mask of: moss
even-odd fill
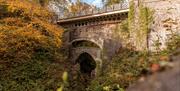
[[[128,19],[123,20],[120,24],[117,25],[113,33],[113,35],[114,39],[121,40],[121,42],[127,44],[125,43],[129,40],[130,36],[130,33],[128,27]]]
[[[129,31],[133,31],[134,27],[133,24],[134,26],[135,20],[135,11],[134,4],[134,0],[131,0],[129,9],[128,18],[128,29]]]
[[[149,26],[152,22],[153,18],[153,11],[146,7],[145,7],[141,4],[139,7],[140,13],[139,17],[140,27],[141,32],[142,31],[146,31],[148,34],[149,30]]]
[[[142,2],[139,3],[139,7],[136,9],[135,9],[135,5],[134,0],[131,0],[130,4],[130,8],[129,8],[130,10],[128,14],[128,29],[130,33],[130,37],[132,38],[134,43],[138,50],[147,50],[148,48],[148,32],[149,34],[150,27],[149,27],[152,22],[153,18],[153,11],[146,7],[144,7]],[[139,13],[137,12],[136,14],[135,10],[140,11],[139,12]]]
[[[119,33],[120,32],[129,34],[128,23],[128,19],[124,19],[126,20],[121,20],[123,21],[119,24],[117,26],[115,30],[115,33]]]
[[[175,33],[171,35],[171,37],[167,43],[166,43],[168,47],[167,48],[168,52],[173,52],[180,48],[180,35],[177,34],[179,33]]]
[[[153,11],[148,8],[149,7],[145,7],[141,4],[143,3],[140,3],[139,8],[139,19],[138,17],[139,21],[138,19],[139,23],[138,22],[139,26],[139,29],[135,32],[137,33],[136,38],[137,36],[137,42],[138,46],[142,46],[140,47],[144,46],[143,50],[144,49],[147,50],[148,48],[148,34],[150,31],[150,26],[152,22],[153,18]]]

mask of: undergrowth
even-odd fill
[[[125,48],[120,49],[117,55],[113,57],[113,59],[109,62],[111,63],[106,63],[109,65],[106,65],[107,67],[103,69],[103,74],[92,81],[90,86],[87,89],[87,91],[123,91],[130,85],[135,82],[141,77],[152,73],[153,71],[152,65],[154,64],[156,65],[160,65],[160,67],[163,62],[170,62],[171,56],[176,55],[180,55],[178,54],[173,54],[174,52],[180,48],[180,37],[178,34],[174,34],[169,40],[166,45],[167,45],[167,49],[164,50],[159,52],[150,52],[134,51],[133,47],[130,46]]]

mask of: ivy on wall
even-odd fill
[[[133,29],[133,25],[135,21],[134,22],[135,16],[135,11],[134,4],[134,0],[131,0],[130,3],[129,11],[128,16],[128,24],[129,28],[128,26],[129,31],[132,31]]]
[[[137,8],[135,7],[136,5],[134,0],[131,0],[130,3],[128,18],[128,31],[129,29],[131,39],[134,39],[130,41],[134,42],[133,43],[135,47],[136,45],[136,49],[141,50],[147,50],[148,48],[148,35],[150,28],[149,26],[151,25],[153,18],[153,10],[149,9],[149,8],[144,6],[143,4],[144,3],[140,1],[138,6]]]
[[[142,3],[140,3],[139,10],[139,19],[138,17],[139,21],[138,19],[139,23],[139,30],[137,31],[137,35],[138,41],[141,46],[142,42],[145,46],[146,45],[144,49],[147,50],[148,48],[148,34],[150,31],[150,26],[153,20],[153,10],[149,9],[149,8],[142,5]]]

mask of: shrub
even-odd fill
[[[63,55],[60,50],[61,46],[61,38],[63,31],[62,29],[58,28],[59,27],[48,22],[52,14],[45,9],[38,5],[34,3],[29,2],[26,0],[0,0],[0,7],[2,6],[0,13],[3,12],[0,16],[0,75],[0,90],[5,91],[24,91],[28,90],[39,91],[50,91],[55,89],[58,87],[59,79],[64,69]]]
[[[123,48],[124,49],[120,49],[120,50],[116,56],[105,66],[107,67],[103,69],[103,74],[92,81],[90,85],[87,90],[88,91],[105,91],[107,90],[103,90],[104,87],[108,87],[108,91],[120,91],[127,88],[128,86],[137,81],[140,77],[148,74],[151,73],[151,66],[152,64],[156,64],[160,65],[163,61],[168,62],[169,60],[168,56],[170,53],[169,51],[168,53],[165,51],[160,52],[157,54],[155,53],[135,51],[131,49]],[[102,61],[105,62],[107,61]]]

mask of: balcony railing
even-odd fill
[[[129,2],[120,2],[122,3],[111,5],[112,6],[107,6],[100,9],[90,9],[82,11],[75,13],[66,13],[62,16],[57,18],[61,20],[62,19],[76,18],[77,17],[87,16],[99,14],[111,12],[116,11],[124,10],[129,8]]]

